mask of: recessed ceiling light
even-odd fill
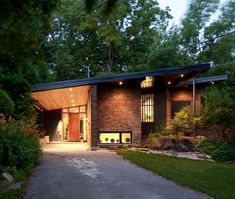
[[[72,106],[75,106],[75,104],[72,104]]]
[[[69,91],[72,91],[72,88],[69,88]]]
[[[171,83],[171,81],[168,81],[168,85],[172,84]]]
[[[70,97],[73,97],[73,94],[71,94]]]
[[[71,100],[71,102],[74,102],[74,100]]]
[[[123,85],[123,82],[121,81],[120,80],[119,85]]]
[[[182,77],[184,77],[184,74],[179,75]]]

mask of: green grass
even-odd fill
[[[221,163],[205,161],[184,159],[182,158],[170,157],[162,155],[148,154],[137,152],[132,152],[124,150],[119,150],[117,153],[127,159],[139,166],[158,174],[170,180],[174,181],[179,184],[185,185],[199,191],[218,199],[235,199],[235,164]]]

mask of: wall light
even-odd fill
[[[212,84],[214,84],[213,80],[211,83]]]
[[[184,77],[184,74],[179,75],[182,77]]]
[[[119,85],[123,85],[123,82],[121,81],[119,81]]]
[[[168,81],[168,85],[172,84],[170,83],[172,82]]]

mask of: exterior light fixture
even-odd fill
[[[211,83],[212,84],[214,84],[213,80]]]
[[[69,91],[72,91],[72,88],[69,88]]]
[[[119,81],[119,84],[120,86],[124,84],[123,83],[122,81]]]
[[[182,77],[184,77],[184,74],[179,75]]]
[[[167,84],[170,85],[171,84],[171,80],[170,82],[169,80]]]

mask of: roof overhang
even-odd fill
[[[104,83],[121,81],[130,80],[137,80],[140,82],[146,78],[147,76],[151,76],[155,78],[160,78],[164,82],[167,87],[174,87],[180,83],[184,82],[192,77],[204,72],[210,69],[210,63],[206,63],[204,64],[200,64],[184,66],[172,68],[165,68],[154,70],[138,72],[127,73],[91,78],[81,79],[62,81],[33,85],[32,88],[32,97],[38,101],[36,107],[41,110],[50,110],[59,109],[77,106],[82,106],[87,104],[88,98],[88,91],[91,85]]]
[[[195,75],[197,75],[206,71],[210,69],[210,63],[206,63],[204,64],[200,64],[184,66],[177,67],[171,68],[164,68],[155,70],[143,71],[139,72],[125,73],[106,76],[104,76],[92,78],[79,79],[62,81],[54,82],[50,83],[38,84],[32,86],[32,92],[44,91],[49,90],[66,88],[71,87],[75,87],[79,86],[90,85],[109,82],[119,81],[124,80],[137,79],[144,78],[147,76],[160,77],[158,76],[165,77],[170,77],[165,79],[167,80],[175,75],[180,74],[186,74],[184,78],[178,80],[174,83],[179,83],[179,81],[186,80]]]

